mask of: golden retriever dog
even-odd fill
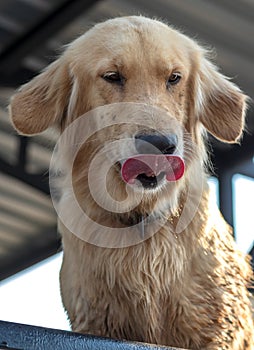
[[[29,135],[39,133],[56,124],[61,132],[57,152],[62,168],[59,227],[62,237],[64,255],[60,278],[63,303],[74,331],[97,335],[192,349],[215,349],[254,350],[253,324],[248,289],[252,276],[248,260],[236,247],[231,230],[211,201],[207,181],[207,166],[209,162],[205,149],[207,131],[222,142],[236,143],[241,136],[244,125],[246,98],[240,89],[219,72],[209,59],[207,51],[196,42],[166,24],[140,16],[131,16],[112,19],[97,25],[70,44],[59,58],[12,97],[9,111],[14,125],[21,134]]]

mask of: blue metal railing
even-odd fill
[[[32,326],[8,322],[0,321],[0,350],[77,350],[173,350],[173,348],[135,342],[124,341],[92,336],[93,335],[86,335],[65,331]]]

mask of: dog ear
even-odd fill
[[[41,73],[28,83],[22,86],[18,92],[12,97],[9,109],[11,118],[15,128],[22,134],[27,135],[38,134],[54,124],[60,123],[61,119],[64,115],[67,107],[71,88],[71,80],[67,65],[62,58],[60,58],[47,67],[46,70]]]
[[[197,98],[196,100],[198,104],[197,109],[199,119],[206,129],[214,136],[224,142],[232,143],[238,141],[242,133],[244,126],[246,107],[246,100],[247,98],[236,85],[229,81],[228,78],[219,73],[216,67],[209,61],[206,58],[202,57],[199,71],[197,88],[198,92]]]

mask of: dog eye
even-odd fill
[[[177,84],[180,80],[181,78],[181,74],[177,72],[173,72],[175,73],[172,73],[170,77],[168,78],[167,83],[167,88],[168,88],[172,85],[173,85]]]
[[[111,71],[113,72],[108,72],[102,75],[102,78],[106,81],[110,83],[119,84],[119,85],[123,85],[125,81],[125,79],[119,72],[115,72]]]

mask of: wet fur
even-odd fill
[[[110,20],[96,26],[71,44],[62,56],[37,77],[20,89],[11,101],[10,112],[14,126],[23,134],[33,134],[41,132],[52,125],[58,125],[62,131],[77,117],[98,106],[119,102],[136,102],[160,107],[166,114],[162,116],[154,116],[154,127],[160,130],[174,129],[175,121],[182,127],[177,131],[184,144],[184,155],[187,165],[184,177],[175,185],[169,184],[163,189],[146,194],[136,211],[143,214],[169,215],[169,221],[154,236],[137,245],[124,248],[103,248],[85,242],[74,235],[60,222],[59,226],[63,240],[64,257],[61,273],[61,287],[63,302],[74,331],[193,349],[219,349],[254,350],[253,326],[249,296],[246,288],[251,279],[251,269],[245,257],[238,251],[231,234],[231,230],[218,211],[210,202],[205,170],[201,175],[203,190],[198,209],[190,224],[178,235],[175,230],[179,219],[175,213],[185,202],[190,188],[194,194],[199,192],[201,183],[196,180],[200,164],[204,170],[207,159],[205,148],[206,130],[224,142],[237,142],[241,136],[244,125],[245,105],[246,96],[231,82],[219,72],[207,57],[207,52],[194,41],[166,25],[154,20],[136,16]],[[137,130],[115,126],[101,132],[81,149],[74,164],[73,175],[74,187],[78,200],[89,215],[107,226],[122,226],[116,214],[107,213],[97,205],[90,194],[87,180],[89,164],[102,145],[112,139],[121,139],[124,135],[133,136]],[[122,70],[127,79],[126,86],[121,90],[105,82],[101,77],[104,72],[117,69]],[[108,180],[108,188],[119,201],[126,196],[125,185],[113,168]],[[181,82],[169,91],[165,87],[165,81],[172,71],[180,70],[183,76]],[[67,200],[66,207],[69,215],[79,229],[92,230],[88,222],[85,227],[78,227],[78,217]],[[186,132],[191,136],[191,143],[183,139]],[[170,213],[165,212],[170,206]]]

